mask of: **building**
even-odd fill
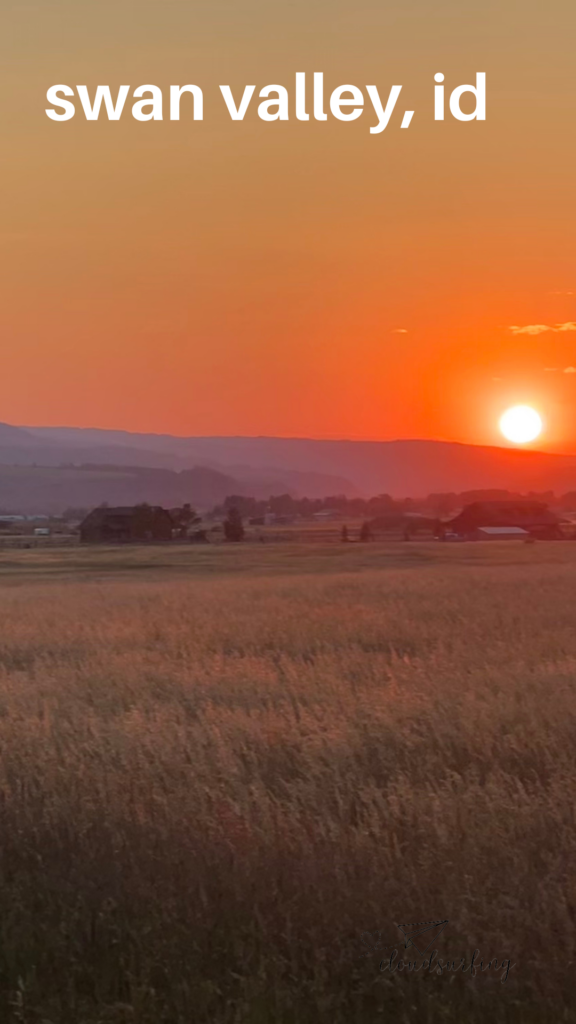
[[[522,540],[527,541],[533,538],[529,531],[520,527],[510,526],[486,526],[477,528],[472,535],[470,539],[487,541],[488,540]]]
[[[170,515],[166,510],[157,506],[139,505],[131,507],[110,507],[102,506],[95,509],[80,523],[80,540],[84,543],[101,543],[106,544],[155,542],[172,540],[174,524]]]
[[[510,527],[521,529],[533,538],[542,539],[561,539],[562,533],[558,517],[543,503],[526,499],[520,500],[475,502],[467,506],[454,518],[439,525],[438,532],[439,536],[448,531],[470,539],[475,539],[476,532],[481,529]]]

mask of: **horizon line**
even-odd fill
[[[323,436],[264,434],[177,434],[147,430],[135,430],[119,427],[80,426],[61,424],[56,425],[36,424],[17,424],[0,421],[0,425],[11,426],[16,429],[29,430],[55,430],[96,431],[104,433],[119,433],[131,436],[144,436],[182,440],[253,440],[364,444],[386,444],[405,443],[442,444],[466,447],[491,448],[508,451],[526,452],[563,458],[576,457],[576,451],[555,451],[524,445],[454,440],[441,437],[424,437],[420,436],[408,437],[397,436],[385,438],[363,437],[348,437],[340,435]]]

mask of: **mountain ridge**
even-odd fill
[[[550,482],[565,489],[576,485],[576,456],[505,447],[472,445],[461,442],[401,438],[388,441],[337,440],[333,439],[221,436],[202,437],[143,434],[87,428],[26,428],[45,441],[52,436],[69,443],[83,441],[88,448],[106,443],[108,447],[153,451],[163,459],[176,459],[179,464],[209,465],[223,472],[231,472],[236,467],[279,475],[292,472],[330,475],[339,479],[364,496],[386,492],[396,497],[417,496],[439,490],[462,490],[483,487],[509,487],[513,489],[550,489]]]
[[[53,490],[47,491],[40,469],[64,470],[69,469],[61,499],[73,492],[74,502],[85,505],[99,496],[99,501],[117,500],[118,478],[110,479],[110,495],[94,483],[96,469],[121,468],[129,473],[133,485],[122,490],[122,502],[146,500],[161,504],[185,500],[204,508],[221,501],[229,493],[262,498],[286,492],[296,497],[326,497],[337,494],[366,497],[388,492],[393,498],[422,498],[429,494],[498,488],[515,492],[552,491],[562,494],[576,489],[576,456],[529,450],[424,439],[400,439],[380,441],[230,436],[192,437],[132,433],[92,428],[15,427],[0,423],[0,505],[5,508],[8,495],[15,501],[20,493],[23,502],[49,500],[52,509],[57,496]],[[18,490],[7,472],[9,467],[19,467]],[[203,470],[217,474],[210,482]],[[161,478],[165,481],[166,495],[163,500]],[[172,473],[172,477],[153,476],[157,473]],[[86,499],[81,501],[83,479]],[[72,487],[73,469],[78,477]],[[194,470],[196,477],[185,476]]]

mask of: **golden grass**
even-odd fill
[[[576,546],[558,545],[408,545],[293,549],[261,547],[5,553],[0,567],[0,1020],[36,1024],[245,1024],[372,1024],[377,1021],[574,1021],[576,874]],[[380,974],[381,953],[359,958],[361,932],[382,928],[386,943],[396,942],[395,922],[449,918],[439,951],[513,959],[509,978]]]

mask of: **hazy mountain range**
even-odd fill
[[[127,504],[139,501],[175,505],[188,501],[204,510],[233,492],[261,497],[288,492],[296,496],[321,497],[337,494],[369,496],[384,492],[396,497],[420,497],[432,493],[487,488],[504,488],[517,491],[553,490],[560,494],[576,488],[576,456],[421,440],[401,440],[381,442],[253,437],[181,437],[93,429],[36,427],[22,428],[0,423],[0,507],[28,511],[60,511],[67,506],[91,506],[104,501]]]

